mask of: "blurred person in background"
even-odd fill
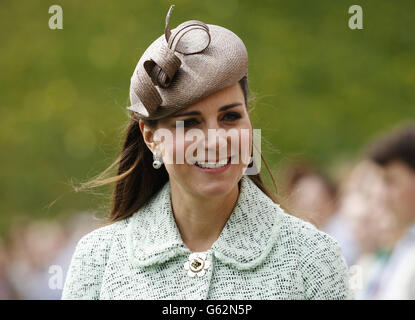
[[[386,135],[374,143],[369,150],[369,158],[380,167],[382,171],[384,184],[384,196],[385,202],[394,218],[395,242],[393,249],[383,267],[378,273],[375,286],[370,297],[374,299],[415,299],[415,124],[410,124]]]
[[[17,293],[19,299],[59,299],[60,293],[55,289],[49,287],[49,279],[51,275],[49,272],[51,263],[59,251],[64,245],[66,241],[66,235],[61,225],[55,221],[40,220],[28,222],[20,223],[13,228],[10,237],[10,260],[8,274],[9,278]]]
[[[356,264],[361,265],[366,259],[371,260],[378,256],[388,251],[393,241],[395,232],[393,220],[387,209],[383,200],[383,186],[381,172],[379,168],[371,162],[366,160],[360,160],[354,166],[341,184],[339,194],[339,207],[336,218],[328,228],[328,232],[334,234],[343,241],[339,241],[344,244],[343,248],[347,253],[349,265]]]
[[[290,209],[293,214],[301,217],[305,215],[310,222],[314,223],[318,228],[334,237],[339,243],[341,247],[346,261],[349,266],[355,261],[360,251],[359,247],[352,232],[349,217],[341,212],[339,205],[337,186],[325,175],[319,172],[310,165],[302,162],[291,165],[284,171],[285,199],[285,205]]]
[[[0,242],[0,300],[4,295],[5,299],[57,300],[61,298],[64,281],[71,257],[77,243],[82,236],[97,227],[98,223],[91,213],[80,213],[62,221],[47,220],[32,221],[28,220],[20,221],[12,227],[9,237],[9,245],[7,251],[8,264],[1,262],[5,260],[6,252],[2,255],[2,247]]]
[[[9,259],[5,241],[0,238],[0,300],[10,300],[17,299],[18,297],[10,280],[8,276],[8,271],[7,273],[8,267]]]
[[[359,285],[355,294],[357,299],[372,299],[373,293],[376,289],[379,270],[382,270],[384,265],[388,258],[397,237],[397,226],[384,201],[384,188],[381,169],[372,162],[367,160],[360,160],[352,169],[342,184],[339,199],[339,210],[338,215],[342,223],[338,223],[337,230],[345,229],[349,231],[349,236],[346,248],[346,251],[354,251],[350,264],[358,267]]]
[[[340,244],[347,263],[350,267],[359,260],[359,265],[365,262],[365,270],[368,274],[370,261],[379,255],[383,255],[390,247],[393,223],[385,208],[385,204],[381,201],[382,191],[382,178],[380,170],[376,165],[369,161],[359,161],[350,171],[340,182],[340,186],[336,186],[328,177],[306,164],[296,164],[289,167],[285,172],[285,180],[287,205],[296,216],[306,214],[308,219],[314,223],[318,228],[334,237]]]
[[[297,163],[285,170],[285,179],[286,206],[291,209],[292,214],[301,216],[306,213],[308,219],[316,225],[319,229],[323,229],[326,224],[330,219],[337,209],[336,196],[336,186],[326,176],[314,169],[309,165]]]

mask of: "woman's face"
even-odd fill
[[[233,85],[217,92],[179,111],[168,117],[159,120],[157,130],[171,133],[171,140],[158,143],[154,145],[162,157],[172,185],[182,191],[201,197],[223,196],[234,188],[243,174],[249,162],[249,157],[252,151],[252,127],[246,108],[243,92],[238,82]]]

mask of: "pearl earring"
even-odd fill
[[[162,159],[163,158],[154,156],[153,166],[155,169],[159,169],[162,165],[163,161],[162,163]]]

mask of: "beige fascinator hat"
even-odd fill
[[[230,30],[217,25],[206,24],[197,20],[190,20],[184,22],[171,31],[169,27],[169,21],[174,5],[171,5],[167,14],[165,24],[165,32],[148,47],[140,58],[131,78],[130,87],[130,99],[131,105],[126,108],[133,111],[136,117],[143,119],[160,119],[188,106],[215,92],[232,85],[248,74],[248,57],[247,50],[242,40]]]

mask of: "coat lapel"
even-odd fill
[[[241,188],[235,208],[226,223],[219,237],[213,244],[211,248],[215,257],[227,264],[241,270],[253,268],[260,264],[269,253],[276,239],[280,225],[280,220],[285,212],[260,190],[248,176],[244,175],[241,179]],[[183,242],[173,214],[170,195],[170,185],[168,181],[158,193],[153,196],[139,211],[129,218],[127,229],[127,248],[130,260],[134,265],[142,267],[164,262],[180,254],[187,255],[192,253]]]

